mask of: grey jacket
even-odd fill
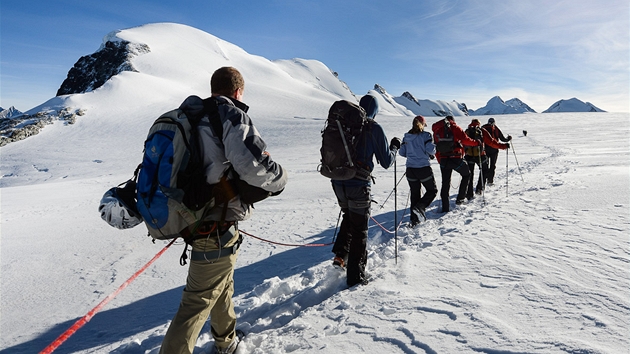
[[[266,145],[247,114],[248,106],[241,102],[220,95],[217,99],[219,104],[218,108],[223,132],[222,137],[217,137],[210,124],[207,116],[203,118],[198,127],[200,145],[203,156],[207,183],[212,184],[218,183],[227,170],[232,166],[241,179],[249,184],[263,189],[270,192],[279,192],[283,190],[287,182],[287,172],[266,153]],[[229,201],[225,221],[238,221],[248,219],[251,213],[251,206],[241,202],[237,196]],[[220,221],[223,205],[218,205],[211,209],[206,219]],[[184,102],[183,107],[188,101],[189,109],[195,109],[202,102],[199,98]],[[228,179],[234,178],[228,174]]]
[[[403,157],[407,158],[406,167],[415,168],[420,168],[430,166],[430,156],[436,154],[436,148],[433,142],[432,136],[429,132],[423,131],[418,134],[405,133],[399,153]]]

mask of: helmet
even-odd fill
[[[128,195],[132,188],[135,192],[135,182],[129,181],[124,188],[116,187],[112,188],[105,193],[100,201],[99,210],[102,219],[110,225],[119,229],[128,229],[134,227],[143,222],[141,217],[135,208],[135,203],[125,202],[123,196]],[[133,201],[133,198],[129,201]]]

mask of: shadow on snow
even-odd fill
[[[179,305],[183,286],[149,296],[124,306],[99,312],[86,324],[60,346],[54,353],[69,353],[96,348],[112,344],[163,325],[172,319]],[[275,277],[284,278],[303,273],[313,266],[332,259],[331,246],[322,247],[295,247],[286,251],[272,255],[258,262],[235,269],[235,297],[247,293],[264,280]],[[76,318],[56,325],[29,341],[1,350],[0,353],[31,353],[41,351],[81,318]],[[394,230],[394,211],[381,214],[373,215],[374,219],[385,228]],[[331,243],[336,230],[332,228],[306,239],[317,243]],[[369,230],[369,238],[373,237],[381,228],[370,219]],[[143,346],[152,344],[146,341],[155,341],[154,346],[161,344],[162,336],[153,336],[143,341]],[[406,213],[402,210],[398,210],[398,222]],[[245,247],[255,247],[258,240],[253,240]],[[374,208],[373,214],[381,212],[379,208]]]

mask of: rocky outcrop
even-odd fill
[[[132,44],[126,41],[107,41],[98,51],[90,55],[81,57],[69,71],[66,78],[57,92],[57,96],[87,92],[92,91],[102,86],[107,80],[121,72],[126,71],[136,71],[131,63],[130,59],[134,56],[151,51],[147,45]]]
[[[41,129],[55,121],[62,121],[68,124],[75,124],[77,116],[85,115],[85,111],[80,109],[76,110],[69,108],[65,108],[59,111],[54,111],[40,112],[30,115],[24,115],[14,118],[0,118],[0,147],[4,146],[12,142],[19,141],[39,133]]]

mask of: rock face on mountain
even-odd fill
[[[132,44],[126,41],[106,41],[98,51],[90,55],[81,57],[69,71],[67,77],[63,82],[56,95],[58,96],[70,94],[83,93],[95,90],[100,87],[108,80],[115,75],[123,71],[136,71],[130,62],[130,58],[141,53],[145,53],[150,51],[149,47],[145,45]]]
[[[499,96],[495,96],[491,98],[485,106],[473,111],[469,110],[470,115],[478,116],[481,115],[494,115],[509,114],[532,113],[537,113],[526,104],[517,98],[514,98],[507,101],[503,101]]]
[[[545,113],[568,112],[607,112],[600,109],[592,104],[588,102],[584,102],[576,98],[570,98],[572,99],[558,101],[552,105],[546,110],[541,113]]]

